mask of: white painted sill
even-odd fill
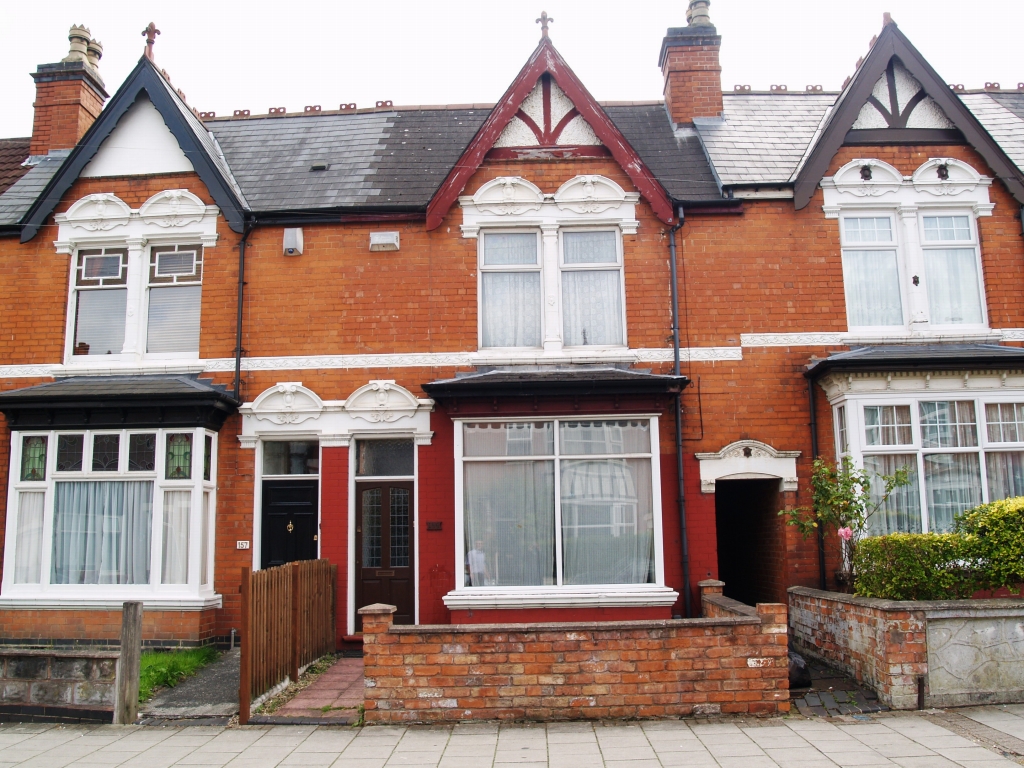
[[[136,600],[143,602],[145,610],[166,610],[197,611],[223,608],[222,595],[215,594],[210,596],[181,598],[169,597],[135,596],[125,596],[121,598],[56,597],[24,596],[8,596],[0,597],[0,609],[45,610],[121,610],[124,602]]]
[[[444,596],[443,601],[450,610],[606,607],[665,607],[673,605],[678,599],[679,593],[669,587],[653,585],[637,585],[624,588],[608,587],[587,588],[573,587],[555,587],[510,591],[486,588],[454,590]]]

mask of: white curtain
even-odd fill
[[[201,568],[200,583],[205,585],[210,583],[209,572],[210,513],[210,491],[204,491],[202,502],[201,537],[200,546],[201,544]]]
[[[482,276],[482,296],[480,301],[482,312],[482,346],[487,347],[541,347],[541,281],[539,272],[484,272]]]
[[[986,456],[986,467],[990,502],[1024,495],[1024,452],[988,452]]]
[[[23,584],[39,584],[41,575],[41,555],[45,492],[20,492],[19,497],[15,553],[14,583]]]
[[[57,482],[55,488],[54,523],[51,584],[144,584],[149,582],[153,484],[146,482],[103,481],[99,482]]]
[[[188,568],[189,517],[191,501],[191,491],[187,490],[164,491],[163,512],[162,562],[162,584],[187,584]]]
[[[561,497],[563,568],[563,584],[634,584],[654,582],[653,515],[651,468],[650,459],[594,459],[590,460],[566,460],[561,463]]]
[[[147,351],[151,353],[191,352],[198,353],[199,345],[201,310],[201,285],[150,288],[149,303]]]
[[[651,452],[650,433],[650,422],[639,421],[560,421],[559,444],[560,455],[600,455],[630,453],[647,453]]]
[[[597,271],[562,271],[562,292],[564,345],[569,346],[598,345],[619,345],[623,343],[620,273],[617,269]]]
[[[843,250],[843,262],[849,327],[880,326],[902,326],[904,322],[896,255],[896,251],[865,251]]]
[[[101,355],[108,354],[121,354],[124,344],[127,301],[127,289],[78,290],[76,313],[75,354]]]
[[[892,475],[899,469],[905,467],[910,470],[910,485],[896,489],[882,505],[868,519],[868,534],[874,536],[897,532],[912,533],[920,533],[922,529],[922,519],[920,505],[920,493],[916,454],[901,454],[899,455],[869,455],[864,457],[864,468],[871,476],[871,505],[875,506],[883,499],[885,488],[880,476],[885,475]]]
[[[983,322],[976,254],[973,248],[961,249],[938,249],[925,251],[927,279],[930,310],[930,321],[935,324],[979,324]]]
[[[465,463],[464,468],[464,521],[466,586],[539,586],[555,584],[554,521],[554,461],[497,461]]]
[[[566,264],[602,263],[616,263],[618,259],[617,254],[617,247],[618,234],[613,231],[594,231],[590,232],[567,232],[563,234],[563,259]]]
[[[955,515],[982,503],[982,491],[979,456],[975,452],[966,454],[932,454],[924,456],[925,483],[929,520],[929,530],[933,532],[944,532],[951,529]]]

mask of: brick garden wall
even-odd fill
[[[116,667],[119,653],[115,651],[64,651],[57,653],[51,651],[20,649],[0,650],[0,722],[9,720],[111,722],[115,702],[116,684]]]

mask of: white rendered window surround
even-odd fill
[[[478,305],[480,354],[529,358],[584,352],[597,355],[627,348],[622,235],[634,235],[638,226],[635,209],[640,195],[626,192],[612,180],[598,176],[577,176],[565,182],[555,194],[545,194],[528,180],[518,177],[502,177],[485,183],[475,195],[459,198],[463,211],[462,237],[479,239]],[[531,234],[538,239],[537,262],[520,262],[513,266],[497,264],[487,239]],[[540,303],[540,340],[533,317],[524,308],[511,315],[500,310],[516,297],[528,298],[531,313],[538,291]],[[505,325],[494,323],[505,316]]]
[[[118,608],[123,600],[143,600],[147,606],[193,610],[219,606],[222,598],[213,591],[216,487],[216,434],[202,429],[136,429],[62,430],[12,432],[8,513],[0,606],[75,605]],[[23,448],[40,442],[32,438],[45,438],[45,466],[37,459],[30,473],[23,471]],[[188,451],[187,462],[182,464],[184,448]]]
[[[989,200],[988,189],[992,181],[961,161],[948,158],[931,158],[907,178],[889,164],[873,159],[857,159],[840,168],[833,177],[823,179],[826,218],[839,219],[849,333],[867,338],[986,333],[988,328],[977,217],[991,215],[994,206]]]
[[[658,447],[658,416],[643,414],[615,416],[574,416],[563,419],[500,419],[508,436],[505,455],[490,455],[478,445],[468,445],[464,432],[467,425],[492,426],[497,420],[469,419],[455,422],[455,511],[456,587],[443,598],[448,609],[662,606],[672,606],[679,594],[665,585]],[[510,483],[508,491],[522,496],[524,519],[535,523],[519,537],[524,563],[511,574],[499,574],[494,555],[481,555],[489,545],[467,540],[466,494],[475,494],[481,503],[495,484]],[[650,576],[619,574],[619,583],[588,583],[597,577],[584,567],[583,550],[571,546],[589,524],[614,531],[639,526],[645,499],[649,500],[653,562]],[[644,424],[650,442],[644,446],[625,438],[619,453],[600,452],[600,456],[578,439],[566,437],[566,430],[576,423],[614,423]],[[627,473],[636,486],[629,489],[636,498],[635,510],[624,504],[592,503],[562,485],[567,482],[605,490],[628,488]],[[618,481],[602,469],[583,465],[612,458],[627,471]],[[597,524],[594,514],[612,510],[612,517]],[[518,444],[515,438],[520,428],[531,433]],[[482,586],[473,586],[473,568]],[[506,497],[501,493],[491,503]]]
[[[69,254],[71,275],[66,328],[65,366],[70,369],[93,372],[147,369],[174,370],[199,362],[199,317],[204,257],[217,241],[218,208],[206,205],[186,189],[160,191],[135,211],[113,194],[103,193],[86,196],[55,217],[58,224],[57,253]],[[122,271],[114,275],[116,254],[122,254]]]
[[[988,501],[1024,494],[1024,372],[1013,371],[951,373],[832,374],[821,380],[833,407],[835,429],[845,426],[846,452],[856,464],[875,474],[891,474],[902,466],[910,469],[911,486],[897,490],[869,524],[869,533],[947,531],[956,513]]]

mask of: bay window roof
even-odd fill
[[[1014,367],[1024,367],[1024,348],[1003,346],[992,344],[944,344],[862,346],[821,359],[811,361],[805,372],[805,377],[816,378],[833,371],[901,371],[947,367],[956,369]]]
[[[581,396],[607,394],[674,394],[682,391],[690,382],[687,377],[654,374],[647,370],[625,369],[609,367],[538,368],[531,370],[522,370],[522,365],[512,369],[499,368],[455,375],[454,379],[439,380],[423,385],[423,389],[433,398],[480,397]]]

